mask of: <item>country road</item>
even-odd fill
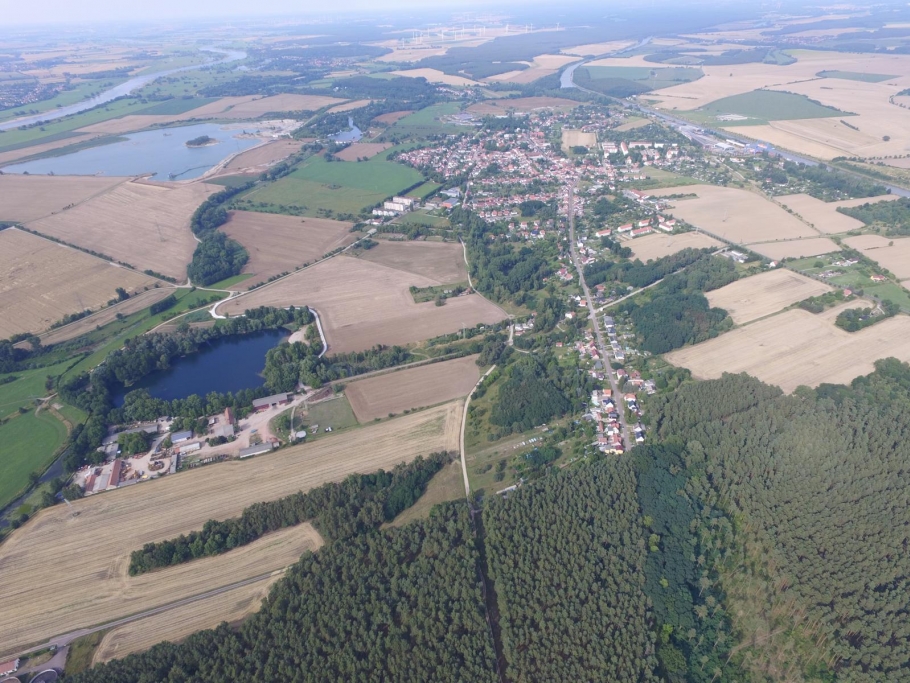
[[[576,184],[569,186],[566,208],[568,216],[570,249],[571,257],[579,278],[579,282],[584,294],[595,336],[596,341],[604,366],[605,374],[609,379],[614,399],[617,405],[623,436],[624,444],[627,450],[633,448],[635,443],[631,436],[625,413],[625,405],[621,398],[617,381],[612,372],[609,364],[607,351],[597,312],[594,307],[593,300],[583,274],[583,270],[578,257],[575,236],[575,198]]]

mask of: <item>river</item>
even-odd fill
[[[146,85],[159,78],[176,73],[240,60],[246,58],[246,53],[241,51],[220,50],[212,48],[206,50],[227,55],[224,59],[208,64],[187,66],[134,77],[125,82],[82,102],[34,115],[0,123],[0,130],[9,130],[25,125],[30,125],[40,122],[45,122],[82,112],[126,95]]]
[[[262,375],[267,351],[283,342],[289,335],[287,331],[279,329],[217,339],[208,343],[195,353],[173,360],[169,369],[153,373],[114,395],[115,406],[122,406],[126,393],[138,389],[147,389],[153,397],[168,400],[184,398],[193,394],[204,396],[212,391],[223,393],[261,387],[264,382]]]

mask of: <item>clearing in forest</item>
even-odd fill
[[[703,233],[691,232],[676,234],[661,234],[657,233],[638,238],[629,242],[623,246],[628,246],[632,249],[634,257],[646,262],[653,259],[657,259],[674,254],[686,248],[693,248],[697,249],[722,247],[723,243]]]
[[[848,237],[843,240],[846,245],[861,252],[867,257],[892,273],[900,279],[910,278],[910,238],[892,238],[875,235],[863,235],[854,237]]]
[[[498,307],[476,294],[448,299],[444,306],[435,306],[433,302],[415,304],[409,289],[410,285],[422,288],[440,284],[434,280],[357,258],[339,256],[225,303],[217,309],[219,314],[238,315],[246,309],[261,306],[309,305],[318,311],[331,353],[367,350],[377,344],[407,344],[458,331],[464,326],[496,323],[507,315]]]
[[[709,185],[682,186],[649,191],[652,196],[662,196],[678,194],[696,194],[696,198],[672,199],[669,214],[731,242],[744,244],[802,237],[815,237],[819,234],[780,207],[756,193],[745,190]]]
[[[786,269],[780,268],[742,279],[708,293],[707,297],[712,307],[718,307],[727,311],[736,324],[741,324],[764,317],[805,299],[831,291],[831,287],[823,283]]]
[[[123,182],[128,179],[116,177],[72,176],[50,176],[7,174],[0,174],[0,221],[17,222],[26,223],[58,212],[98,195]]]
[[[901,315],[885,320],[858,332],[849,333],[835,326],[832,320],[841,309],[858,306],[857,302],[850,302],[818,315],[800,309],[794,309],[728,332],[714,339],[672,352],[664,357],[672,364],[687,368],[699,379],[715,379],[725,372],[745,372],[767,383],[777,385],[789,393],[800,385],[817,386],[822,383],[848,384],[858,376],[874,371],[874,361],[887,357],[895,357],[905,362],[910,361],[910,317]]]
[[[220,188],[205,183],[167,184],[134,181],[121,184],[109,191],[63,212],[25,224],[28,228],[128,264],[140,270],[150,269],[178,280],[186,280],[186,266],[191,261],[196,242],[189,228],[191,215],[205,199]]]
[[[74,249],[10,227],[0,232],[0,339],[22,332],[41,332],[68,314],[78,313],[86,309],[96,310],[117,297],[116,290],[120,286],[130,294],[155,285],[158,281],[145,275],[107,262]]]
[[[351,243],[361,236],[350,233],[351,223],[311,217],[301,217],[243,211],[232,211],[228,222],[220,229],[243,246],[249,254],[249,260],[242,272],[255,275],[244,284],[244,288],[267,280],[274,275],[290,271],[321,258],[324,254]]]
[[[296,561],[302,552],[318,548],[322,540],[308,523],[269,534],[251,544],[219,556],[210,557],[134,577],[128,575],[129,553],[146,543],[163,541],[200,528],[209,519],[228,519],[254,503],[272,500],[331,481],[338,482],[353,473],[368,473],[438,451],[459,449],[462,401],[452,403],[244,461],[230,461],[74,501],[72,510],[62,505],[43,510],[0,545],[0,565],[5,576],[0,584],[0,633],[4,633],[3,650],[8,653],[59,634],[133,614],[280,569]],[[170,637],[166,629],[157,634],[158,640]]]
[[[346,385],[345,393],[358,420],[364,423],[408,410],[413,410],[466,396],[473,388],[480,376],[480,370],[476,363],[477,355],[426,365],[419,367],[385,374],[352,382]]]

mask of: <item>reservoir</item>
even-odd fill
[[[232,336],[215,340],[201,347],[197,352],[184,357],[172,359],[170,369],[153,373],[115,395],[114,402],[117,407],[123,404],[125,394],[136,389],[147,389],[151,396],[166,400],[185,398],[190,395],[197,394],[203,397],[211,391],[223,393],[260,387],[265,383],[261,374],[265,366],[265,356],[268,351],[289,337],[287,330],[266,330],[252,334]]]
[[[363,136],[362,131],[355,125],[352,117],[348,117],[348,122],[349,130],[340,132],[329,137],[336,142],[358,142]]]
[[[2,171],[10,173],[73,175],[133,176],[151,173],[159,180],[184,180],[199,177],[227,157],[261,143],[263,139],[255,137],[238,137],[245,132],[250,133],[258,131],[257,124],[223,126],[212,122],[194,125],[151,130],[127,135],[115,142],[85,149],[65,155],[38,159],[4,167]],[[199,147],[187,147],[185,142],[204,135],[214,138],[217,143]]]

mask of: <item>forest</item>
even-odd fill
[[[847,309],[840,312],[835,321],[835,325],[848,332],[858,331],[897,314],[900,310],[900,306],[887,299],[882,301],[880,305],[874,309],[870,307],[860,307]]]
[[[363,533],[393,519],[401,512],[414,504],[423,493],[429,480],[451,459],[450,453],[440,452],[395,467],[390,473],[380,470],[373,474],[355,474],[340,482],[331,482],[307,492],[299,492],[274,501],[262,502],[244,509],[239,517],[221,521],[209,519],[201,530],[170,540],[147,544],[140,550],[132,551],[128,573],[133,576],[164,567],[171,566],[202,557],[213,556],[250,543],[270,532],[311,520],[325,540],[334,541]]]
[[[188,280],[199,286],[206,286],[235,275],[239,274],[248,260],[248,254],[239,243],[230,239],[223,233],[217,232],[217,228],[227,222],[229,216],[223,205],[231,198],[253,186],[254,182],[250,181],[246,184],[224,190],[210,196],[197,209],[192,216],[190,226],[193,232],[199,240],[191,262],[187,267]]]
[[[704,257],[710,250],[687,248],[673,254],[643,264],[640,260],[630,261],[597,261],[584,267],[584,276],[589,286],[610,282],[622,282],[637,288],[646,287],[674,272],[687,267]]]
[[[883,227],[887,236],[905,236],[910,235],[910,198],[901,197],[891,201],[883,201],[868,203],[855,207],[838,207],[838,211],[863,222],[867,225]]]

